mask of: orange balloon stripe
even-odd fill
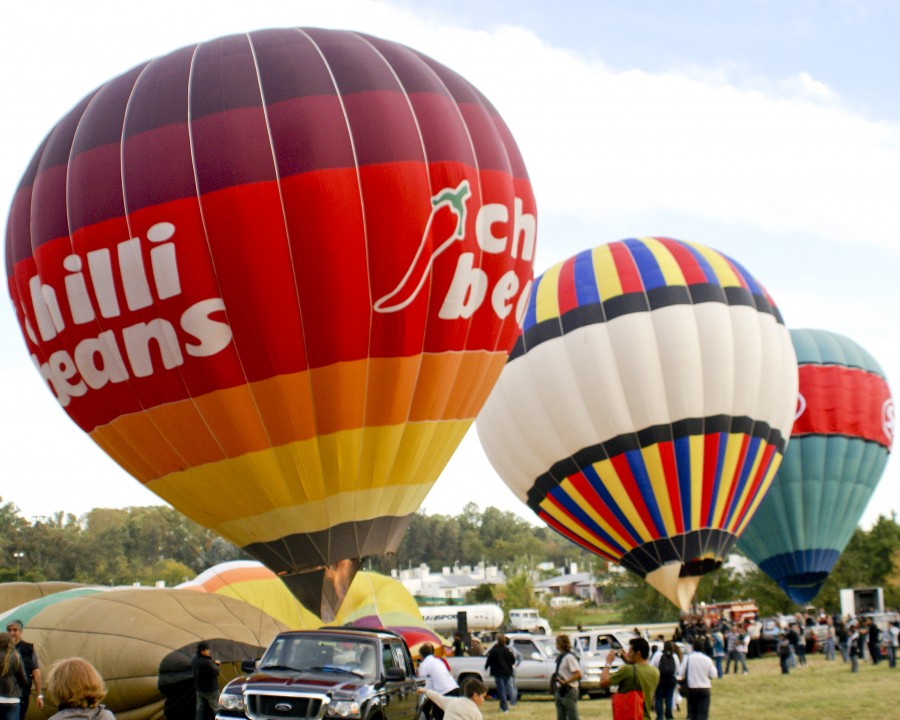
[[[367,359],[276,377],[161,406],[119,418],[91,433],[93,440],[129,472],[144,483],[171,473],[288,443],[362,427],[400,425],[407,422],[471,420],[490,390],[482,377],[495,375],[505,362],[505,354],[478,352]],[[462,400],[450,391],[425,398],[423,393],[414,394],[417,387],[425,384],[434,388],[469,386],[474,393]],[[329,397],[329,402],[315,400]]]

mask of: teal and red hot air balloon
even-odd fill
[[[894,405],[885,375],[873,356],[851,339],[829,331],[810,329],[792,329],[790,333],[799,363],[799,391],[796,417],[785,457],[769,491],[737,546],[783,589],[796,604],[805,604],[815,597],[849,541],[884,470],[892,446],[894,429]]]
[[[664,238],[644,238],[611,243],[581,253],[547,270],[535,282],[521,337],[475,425],[490,462],[511,489],[549,525],[578,544],[637,573],[679,607],[687,609],[701,575],[719,567],[755,510],[778,467],[791,426],[797,387],[797,367],[790,338],[775,304],[761,285],[736,262],[705,246]]]
[[[314,612],[332,618],[362,557],[394,551],[415,511],[473,420],[502,368],[519,331],[532,275],[537,212],[524,164],[506,125],[485,97],[453,71],[402,45],[347,31],[296,28],[251,32],[189,46],[135,68],[98,88],[61,120],[37,151],[16,193],[8,223],[5,251],[9,290],[32,360],[71,418],[134,477],[186,515],[221,534],[280,574]]]

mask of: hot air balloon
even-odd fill
[[[456,73],[405,46],[353,32],[303,28],[258,31],[189,46],[130,70],[90,94],[53,128],[35,155],[17,190],[8,220],[6,251],[9,290],[32,360],[68,415],[126,470],[178,510],[231,541],[275,571],[316,615],[333,618],[363,556],[394,552],[412,516],[479,410],[514,344],[528,298],[536,233],[536,210],[526,170],[509,130],[487,99]]]
[[[797,367],[790,339],[777,308],[763,287],[736,262],[705,246],[664,238],[644,238],[612,243],[583,252],[555,266],[535,280],[522,333],[499,380],[476,421],[478,435],[491,463],[504,481],[548,525],[585,548],[636,573],[674,603],[686,610],[701,575],[719,567],[763,496],[780,461],[790,428],[797,385]]]
[[[841,335],[823,330],[794,329],[790,331],[799,366],[799,398],[790,443],[769,491],[739,541],[738,547],[781,587],[794,602],[802,605],[814,599],[848,542],[884,470],[893,441],[894,407],[885,375],[876,360],[857,343]]]

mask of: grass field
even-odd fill
[[[778,659],[773,656],[748,661],[749,675],[727,675],[713,683],[710,720],[900,720],[900,667],[892,670],[884,660],[876,666],[861,662],[858,674],[850,673],[850,663],[844,664],[839,657],[829,663],[820,655],[808,656],[808,666],[791,670],[788,676],[781,675]],[[489,700],[482,706],[485,718],[505,718],[509,720],[555,720],[555,706],[551,697],[525,695],[507,716],[501,715],[497,701]],[[589,700],[585,699],[579,703],[580,719],[611,718],[609,698]],[[684,702],[674,718],[686,719],[686,708]]]

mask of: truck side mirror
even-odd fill
[[[254,673],[257,669],[258,659],[243,659],[240,666],[243,673],[250,674]]]
[[[386,680],[391,681],[401,681],[406,679],[406,675],[403,669],[398,667],[389,667],[385,672],[385,676]]]

